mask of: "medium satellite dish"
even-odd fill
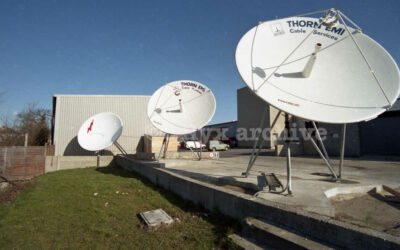
[[[210,89],[204,85],[198,82],[187,80],[182,80],[180,81],[175,81],[167,84],[158,89],[152,96],[148,104],[147,111],[148,116],[153,125],[164,133],[178,135],[188,134],[200,129],[210,121],[215,113],[216,105],[215,97]]]
[[[97,151],[102,150],[112,145],[120,136],[122,132],[123,124],[119,116],[113,113],[109,112],[103,112],[95,115],[91,117],[83,123],[78,133],[78,141],[80,146],[85,149],[91,151]]]
[[[336,15],[320,19],[309,17],[292,17],[260,23],[245,34],[237,45],[236,54],[236,65],[243,80],[257,95],[273,106],[285,112],[304,119],[328,123],[350,123],[373,119],[391,107],[399,95],[400,89],[399,69],[396,63],[386,50],[375,41],[357,29],[351,28],[338,22],[341,17],[336,10]]]

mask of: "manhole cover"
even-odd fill
[[[151,227],[160,225],[161,224],[170,224],[174,221],[173,220],[164,210],[160,209],[155,209],[157,210],[153,210],[141,213],[140,214],[141,217],[147,225]]]

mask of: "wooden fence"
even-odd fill
[[[51,149],[48,149],[48,147],[40,146],[31,146],[27,147],[19,146],[13,147],[0,147],[0,175],[11,181],[16,180],[25,180],[45,173],[46,154],[51,154]]]

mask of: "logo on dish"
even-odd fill
[[[335,27],[323,26],[322,23],[316,21],[302,20],[289,20],[287,21],[286,21],[290,29],[291,34],[292,33],[305,33],[305,30],[301,29],[302,28],[309,28],[318,29],[317,33],[320,33],[324,31],[329,32],[332,34],[342,36],[346,30],[345,29],[344,27]],[[315,30],[313,34],[316,34]],[[317,34],[320,35],[322,34]]]
[[[92,127],[94,122],[94,119],[93,119],[90,124],[90,125],[87,130],[87,134],[88,133],[92,131]]]
[[[201,93],[205,92],[207,90],[202,86],[192,82],[181,82],[182,88],[183,89],[189,89],[190,87],[196,91],[196,92]]]
[[[270,26],[274,36],[282,35],[285,34],[285,33],[282,27],[281,23],[277,22],[279,23],[272,23]]]

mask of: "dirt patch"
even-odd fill
[[[24,190],[32,186],[33,186],[33,181],[29,180],[30,181],[24,181],[12,182],[11,181],[7,187],[0,191],[0,205],[8,204],[9,203],[16,198],[18,194],[19,194]]]
[[[400,203],[385,201],[385,196],[380,194],[372,192],[368,194],[359,196],[353,198],[346,195],[337,196],[333,199],[331,201],[335,209],[335,217],[340,220],[349,222],[363,227],[367,227],[394,235],[395,236],[400,236]]]

